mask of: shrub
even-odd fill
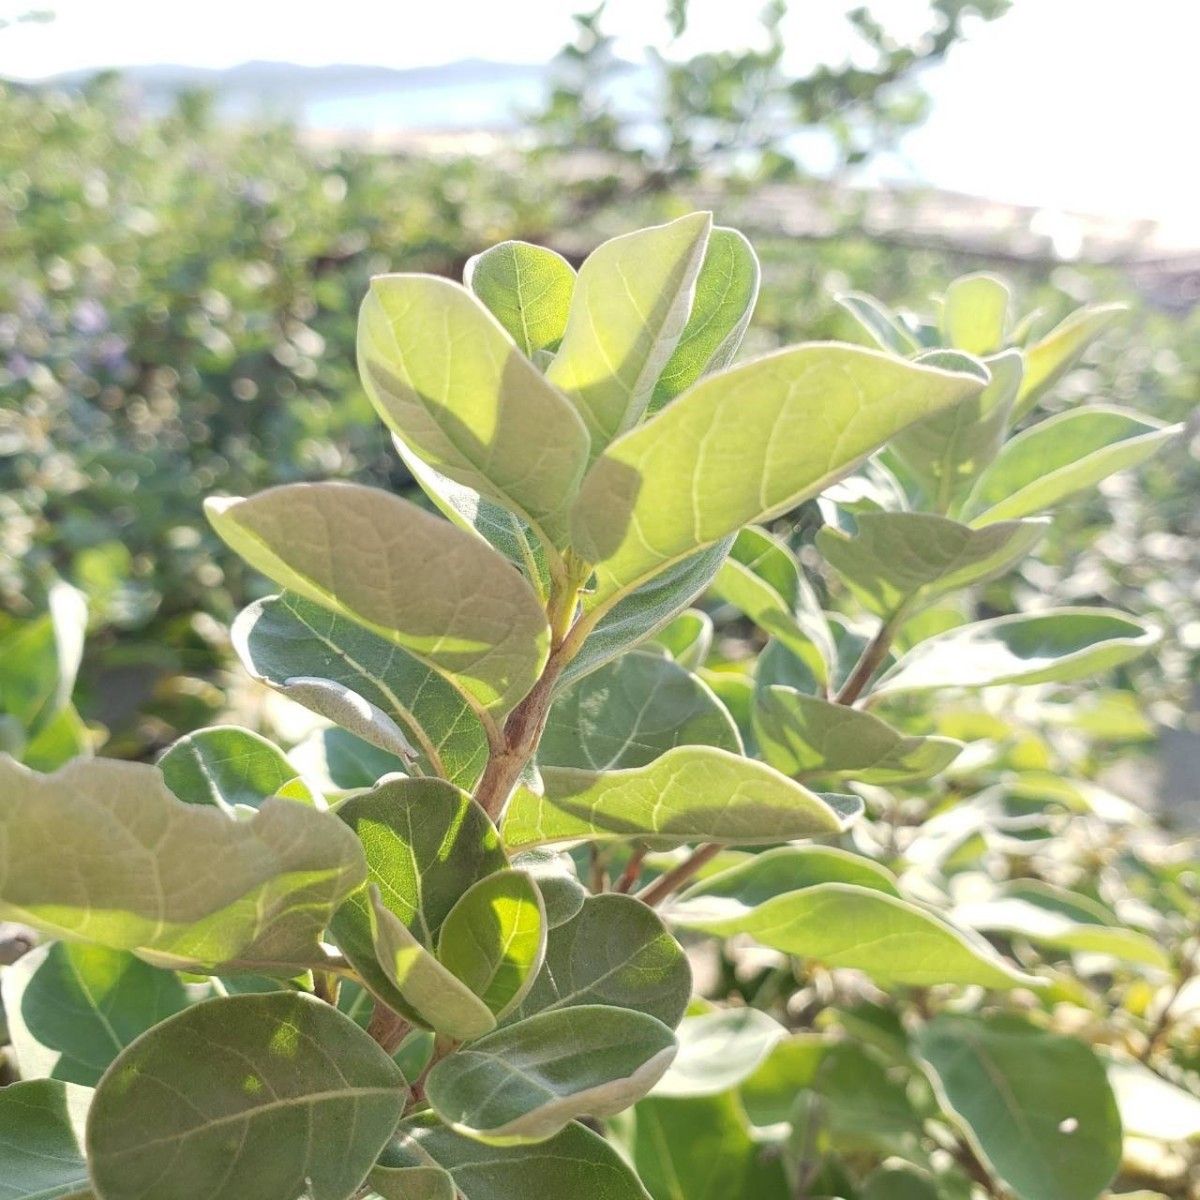
[[[951,285],[938,328],[907,325],[862,297],[847,302],[884,345],[804,344],[731,366],[758,294],[758,262],[744,237],[695,214],[602,244],[576,273],[552,251],[508,241],[468,262],[465,287],[426,274],[376,277],[359,314],[359,368],[370,400],[440,516],[387,491],[343,483],[293,483],[207,505],[218,536],[283,590],[240,614],[232,638],[249,673],[331,723],[320,737],[327,778],[306,778],[268,740],[230,726],[182,737],[155,766],[81,758],[49,775],[0,759],[0,912],[56,937],[5,974],[3,995],[23,1081],[0,1092],[6,1177],[13,1194],[269,1200],[577,1194],[584,1197],[969,1195],[973,1182],[1033,1200],[1089,1200],[1108,1186],[1121,1161],[1120,1086],[1151,1087],[1177,1109],[1184,1094],[1133,1057],[1158,1065],[1172,1028],[1152,986],[1185,978],[1196,883],[1153,838],[1125,865],[1127,922],[1102,903],[1114,859],[1098,842],[1045,879],[1033,868],[1043,840],[1069,845],[1055,807],[1112,830],[1130,811],[1037,758],[971,800],[953,795],[1009,726],[957,696],[1033,684],[1062,685],[1121,666],[1156,644],[1153,627],[1112,610],[1041,609],[970,622],[950,598],[1013,567],[1045,531],[1040,513],[1153,451],[1172,431],[1125,411],[1095,408],[1006,435],[1111,316],[1087,311],[1026,346],[1002,283],[981,275]],[[763,526],[818,496],[829,519],[816,544],[873,624],[823,611],[788,544]],[[1104,1058],[1055,1019],[1066,1003],[1086,1011],[1093,970],[1145,972],[1141,1007]],[[712,623],[691,601],[708,590],[768,636],[755,662],[711,650]],[[747,941],[768,955],[775,987],[748,988]],[[972,866],[996,852],[1010,861],[987,892]],[[707,996],[693,999],[692,963],[718,967]]]

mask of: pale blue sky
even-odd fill
[[[940,186],[1045,206],[1158,217],[1200,243],[1200,188],[1195,160],[1196,48],[1200,43],[1200,5],[1190,0],[1015,0],[1011,13],[995,24],[982,26],[925,80],[936,101],[930,121],[905,146],[913,174]],[[310,0],[208,0],[202,5],[145,0],[0,0],[0,16],[44,5],[59,14],[52,24],[12,27],[0,33],[0,74],[30,78],[82,67],[168,62],[221,67],[254,58],[310,63],[367,62],[399,67],[433,64],[471,56],[530,63],[547,59],[570,34],[570,14],[585,0],[339,0],[336,4]],[[794,64],[849,53],[839,0],[792,0],[787,40]],[[756,0],[692,0],[692,28],[680,51],[745,43],[756,35]],[[620,51],[634,57],[646,43],[666,44],[663,0],[610,0],[608,28],[621,38]],[[877,0],[873,6],[899,29],[927,8],[923,0]]]

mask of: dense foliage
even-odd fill
[[[184,735],[153,766],[83,757],[69,700],[82,637],[83,604],[59,584],[48,615],[8,629],[0,666],[6,704],[0,913],[54,937],[3,974],[3,998],[20,1080],[0,1092],[6,1181],[15,1196],[178,1197],[519,1197],[540,1191],[600,1197],[963,1197],[1011,1193],[1025,1200],[1092,1200],[1114,1185],[1188,1197],[1200,1127],[1193,976],[1200,901],[1194,846],[1166,837],[1094,779],[1107,745],[1146,735],[1127,694],[1082,682],[1125,672],[1161,641],[1153,623],[1106,607],[1025,603],[1011,572],[1037,554],[1054,512],[1178,440],[1178,427],[1097,401],[1042,418],[1038,409],[1118,312],[1093,305],[1044,330],[1016,313],[1008,287],[984,273],[951,282],[932,322],[908,317],[856,292],[842,298],[866,344],[811,342],[732,364],[757,302],[760,264],[744,237],[696,213],[601,244],[577,271],[552,250],[509,240],[467,261],[463,286],[425,273],[376,276],[358,315],[358,366],[367,396],[429,504],[351,482],[292,483],[206,505],[219,538],[283,591],[253,603],[233,622],[232,641],[248,674],[323,720],[296,760],[253,732],[222,724]],[[1002,615],[977,617],[984,597],[1016,599]]]

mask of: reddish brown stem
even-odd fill
[[[689,880],[721,851],[721,845],[714,843],[700,845],[690,856],[677,866],[665,873],[637,895],[646,905],[654,906],[660,903]]]
[[[614,888],[617,893],[629,893],[638,881],[647,851],[645,847],[635,847],[625,868]]]

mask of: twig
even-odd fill
[[[383,1003],[377,1000],[367,1030],[368,1034],[389,1054],[394,1052],[413,1027],[410,1023]]]
[[[647,847],[639,846],[632,851],[629,861],[613,890],[619,893],[629,893],[637,882],[640,876],[643,863],[647,853]]]
[[[655,906],[665,899],[690,879],[722,850],[722,845],[715,843],[709,843],[700,846],[692,852],[690,856],[677,866],[665,873],[646,888],[637,894],[637,898],[650,906]]]
[[[868,643],[844,684],[835,697],[835,704],[851,705],[860,698],[887,655],[896,632],[905,617],[902,609],[883,623]]]
[[[1172,1010],[1186,985],[1196,972],[1200,955],[1200,947],[1194,952],[1181,954],[1180,965],[1174,986],[1169,997],[1157,1017],[1154,1025],[1148,1034],[1146,1043],[1139,1057],[1143,1063],[1148,1063],[1170,1028]]]

